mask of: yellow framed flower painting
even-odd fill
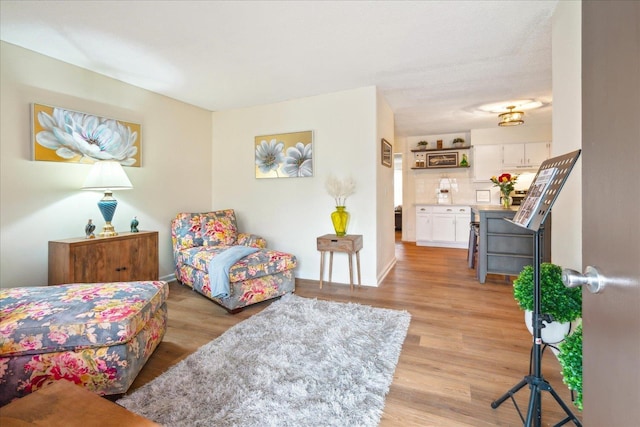
[[[258,136],[255,137],[255,174],[256,178],[280,178],[313,177],[313,131],[297,132]]]
[[[141,167],[141,125],[137,124],[56,107],[48,106],[34,103],[32,107],[32,145],[33,160],[73,163],[92,163],[102,160],[116,160],[124,166]]]

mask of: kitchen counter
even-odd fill
[[[512,211],[513,212],[517,212],[519,208],[519,206],[512,206],[509,208],[503,208],[502,205],[471,205],[471,208],[474,213],[479,214],[480,211],[491,211],[508,212]]]
[[[525,265],[533,265],[534,239],[534,233],[530,230],[511,223],[505,219],[513,219],[520,206],[513,206],[507,209],[499,205],[471,205],[471,211],[479,219],[478,270],[478,278],[480,283],[485,283],[487,274],[518,275]],[[541,262],[550,262],[551,256],[551,217],[548,217],[541,238]]]

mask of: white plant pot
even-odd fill
[[[555,322],[548,323],[543,320],[544,327],[541,331],[541,337],[544,343],[549,344],[555,344],[561,342],[569,333],[571,329],[571,322],[566,322],[562,323],[553,321]],[[530,333],[533,334],[532,316],[533,312],[525,309],[524,317],[526,326]]]

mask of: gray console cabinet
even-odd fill
[[[517,226],[505,220],[505,218],[512,219],[519,207],[513,207],[509,209],[505,209],[500,206],[472,206],[472,211],[479,220],[479,231],[478,260],[477,265],[479,283],[485,283],[487,274],[518,275],[525,265],[533,265],[533,255],[534,233],[528,229]],[[546,220],[542,234],[541,261],[550,262],[550,248],[551,222],[550,217]]]

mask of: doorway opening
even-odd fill
[[[403,184],[403,172],[402,167],[403,161],[403,157],[402,153],[394,153],[393,157],[394,161],[393,163],[394,167],[394,203],[395,225],[396,240],[402,240],[402,222]]]

